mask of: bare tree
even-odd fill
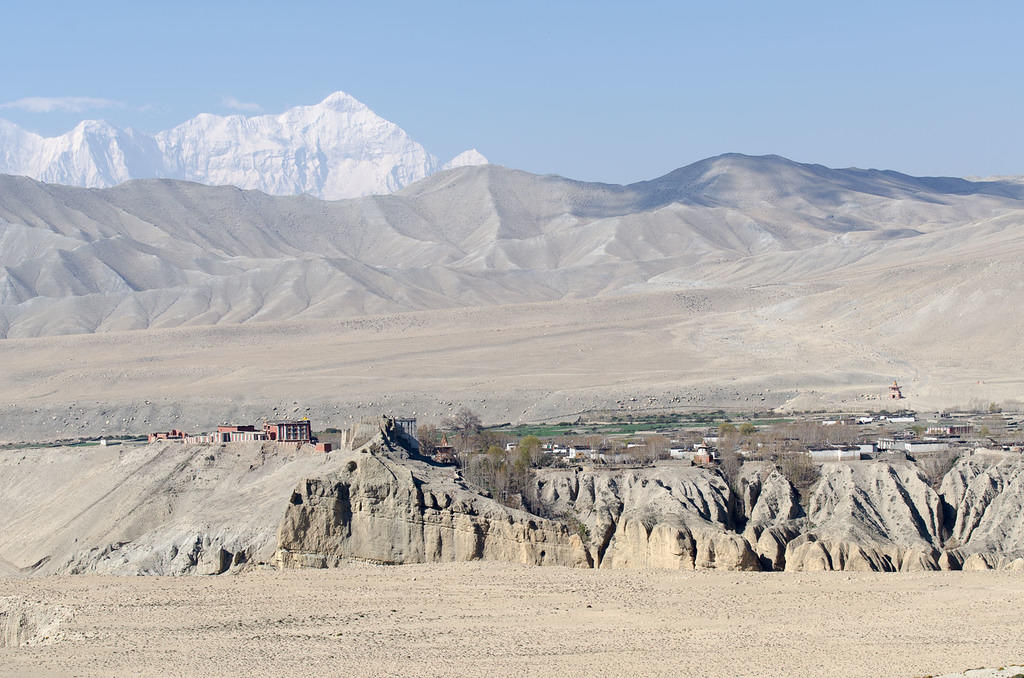
[[[482,427],[481,417],[467,408],[463,407],[453,415],[444,419],[442,423],[443,427],[449,430],[460,432],[466,431],[475,433],[480,431]]]
[[[806,452],[792,452],[781,455],[777,464],[780,471],[798,491],[803,496],[809,490],[820,477],[820,468]]]
[[[662,435],[650,435],[645,438],[645,457],[649,460],[654,460],[665,459],[669,457],[670,443],[669,439]]]
[[[959,459],[959,453],[955,450],[944,450],[924,455],[916,455],[917,466],[928,480],[933,489],[938,489],[947,473],[952,469]]]
[[[463,407],[451,417],[445,418],[442,422],[442,427],[451,432],[450,441],[454,449],[456,458],[460,466],[465,467],[468,459],[473,453],[486,448],[485,438],[480,417],[469,409]]]
[[[742,456],[734,449],[720,449],[720,454],[719,459],[720,465],[720,469],[728,485],[735,495],[741,496],[740,477],[743,461]]]
[[[419,444],[420,454],[424,456],[432,456],[435,452],[441,437],[441,431],[434,425],[427,424],[417,427],[417,439]]]

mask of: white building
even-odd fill
[[[904,443],[906,452],[910,454],[921,453],[939,452],[947,450],[950,446],[948,442],[929,440],[924,441],[908,441]]]
[[[813,461],[825,462],[834,461],[849,461],[861,459],[861,449],[859,446],[849,447],[836,447],[807,450]]]

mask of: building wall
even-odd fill
[[[920,443],[906,442],[905,447],[906,451],[913,454],[914,453],[937,452],[949,449],[948,443],[942,442],[924,442]]]
[[[311,422],[307,421],[297,421],[293,422],[276,422],[267,424],[265,428],[270,437],[280,442],[308,442],[311,438]]]
[[[858,447],[853,449],[831,449],[809,450],[809,454],[814,461],[826,462],[833,461],[846,461],[859,460],[861,457],[861,452]]]
[[[395,418],[396,426],[402,430],[405,434],[411,438],[416,439],[417,435],[417,420],[414,418]]]

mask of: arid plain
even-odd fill
[[[317,675],[464,675],[791,677],[859,677],[940,675],[980,666],[1000,667],[1023,663],[1020,630],[1024,625],[1024,581],[1018,572],[972,572],[897,574],[841,573],[763,573],[571,570],[482,563],[388,567],[360,565],[325,571],[254,572],[229,577],[73,577],[0,580],[0,604],[16,600],[38,623],[57,618],[35,645],[0,649],[0,676],[187,676],[243,674],[251,676]]]
[[[223,421],[296,414],[311,417],[317,425],[336,426],[383,412],[414,415],[425,421],[438,421],[463,405],[473,408],[489,422],[563,420],[588,410],[735,409],[877,409],[893,377],[905,383],[906,407],[931,408],[1019,400],[1024,390],[1024,355],[1017,341],[1023,320],[1017,314],[1003,315],[996,304],[957,310],[955,319],[943,325],[946,309],[916,309],[905,323],[893,318],[867,282],[861,294],[849,286],[812,293],[786,286],[656,293],[602,299],[418,312],[347,319],[182,328],[4,340],[0,345],[0,371],[4,376],[4,400],[0,402],[0,442],[107,435],[173,427],[202,431]],[[985,323],[993,329],[989,336],[972,333]]]

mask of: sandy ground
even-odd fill
[[[854,411],[887,406],[881,398],[894,377],[905,384],[906,407],[928,408],[1024,398],[1024,349],[1017,342],[1009,351],[994,344],[980,351],[978,336],[945,336],[940,351],[911,338],[900,351],[888,347],[882,327],[863,332],[864,323],[889,317],[883,309],[865,308],[862,316],[845,320],[845,329],[820,328],[815,318],[834,316],[836,300],[824,293],[791,308],[787,289],[775,288],[740,292],[726,290],[396,315],[348,320],[187,328],[0,341],[0,442],[148,432],[173,427],[200,432],[225,421],[254,422],[260,417],[309,416],[316,426],[342,426],[386,411],[435,422],[465,404],[481,413],[487,423],[573,420],[582,411],[605,408],[625,412],[727,407],[747,411],[791,405],[798,408],[838,407]]]
[[[635,572],[584,571],[476,564],[385,567],[358,565],[331,571],[257,572],[236,577],[122,578],[88,576],[33,579],[0,579],[0,601],[21,600],[41,608],[65,610],[48,644],[0,649],[0,676],[412,675],[691,676],[921,676],[1020,663],[1024,655],[1024,578],[1013,573],[806,574]]]

